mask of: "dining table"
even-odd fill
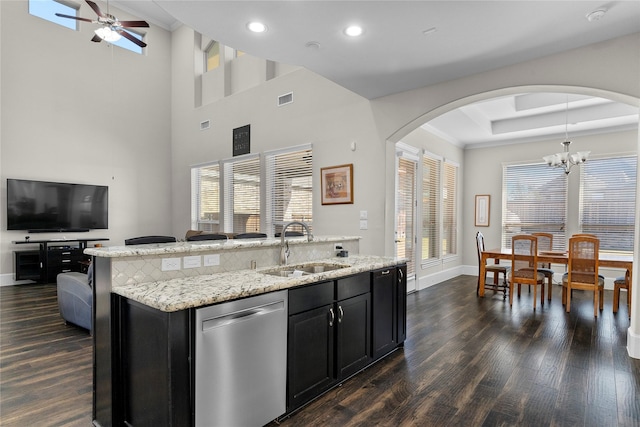
[[[632,280],[633,258],[633,254],[625,254],[606,252],[601,251],[598,258],[600,267],[606,267],[626,270],[629,275],[629,286],[631,287]],[[485,292],[484,283],[486,272],[486,266],[489,259],[494,259],[497,264],[502,260],[510,260],[512,256],[512,252],[510,248],[497,248],[483,251],[481,255],[479,278],[480,282],[478,295],[483,298]],[[560,251],[539,251],[537,258],[538,263],[564,264],[568,265],[568,253]]]

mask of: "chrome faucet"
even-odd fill
[[[308,225],[303,222],[295,221],[286,224],[283,228],[281,234],[281,242],[280,265],[286,265],[290,254],[289,245],[285,238],[287,228],[293,225],[297,225],[301,226],[305,229],[307,236],[307,241],[310,242],[313,240],[313,236],[310,232]]]

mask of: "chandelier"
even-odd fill
[[[586,162],[591,151],[581,151],[574,154],[569,154],[569,146],[571,142],[568,137],[568,94],[567,96],[566,118],[565,129],[565,140],[561,143],[565,149],[562,152],[551,155],[544,156],[543,159],[547,164],[549,166],[562,168],[567,176],[570,172],[570,170],[573,166]]]

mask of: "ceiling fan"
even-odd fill
[[[98,16],[96,20],[57,13],[55,15],[60,17],[73,19],[81,21],[93,23],[102,25],[95,32],[94,36],[91,40],[96,43],[104,40],[112,42],[119,40],[121,35],[137,45],[143,48],[148,45],[128,32],[125,28],[132,27],[150,27],[146,21],[120,21],[114,16],[108,13],[103,13],[95,2],[90,0],[86,0],[87,3]]]

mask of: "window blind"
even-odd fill
[[[414,257],[415,247],[414,224],[414,209],[416,197],[415,179],[416,173],[416,162],[405,158],[400,157],[398,165],[397,209],[397,228],[396,232],[397,248],[397,256],[406,258],[410,261],[407,264],[407,276],[410,277],[415,273]]]
[[[260,210],[261,206],[260,199],[260,160],[258,156],[224,162],[225,194],[224,231],[237,233],[254,232],[260,232]]]
[[[636,191],[637,161],[636,155],[616,158],[591,159],[581,166],[580,205],[580,227],[582,233],[595,234],[600,240],[600,250],[632,252],[634,245],[634,230]]]
[[[313,217],[312,209],[313,203],[312,185],[313,171],[313,154],[310,148],[265,155],[266,164],[267,196],[266,200],[267,205],[266,220],[269,234],[280,233],[285,223],[293,221],[299,221],[307,223],[311,229]],[[286,230],[303,232],[302,227],[293,227]]]
[[[441,159],[425,154],[422,163],[422,231],[422,261],[438,258],[439,225],[440,223],[439,207],[440,191]]]
[[[216,232],[220,231],[219,225],[220,205],[220,168],[218,163],[202,166],[192,168],[192,207],[193,227],[198,230],[212,232]]]
[[[527,164],[525,165],[504,165],[503,170],[503,202],[502,225],[502,247],[511,248],[511,237],[518,234],[530,234],[536,232],[545,232],[553,234],[553,250],[565,250],[566,246],[567,188],[567,176],[561,168],[549,168],[546,164]]]
[[[457,178],[458,166],[446,161],[443,165],[442,210],[443,227],[442,244],[442,255],[453,255],[457,253]]]

